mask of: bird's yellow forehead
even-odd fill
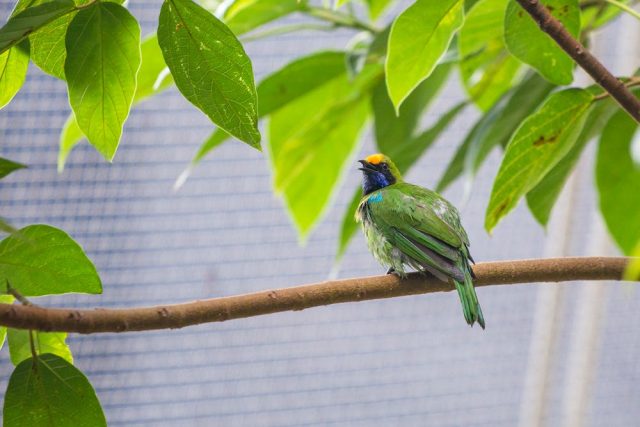
[[[376,165],[384,161],[384,155],[379,153],[378,153],[367,156],[365,160],[369,163],[375,165]]]

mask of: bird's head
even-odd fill
[[[369,156],[364,159],[359,161],[363,166],[359,168],[363,173],[362,188],[365,195],[382,188],[403,181],[399,170],[391,160],[390,158],[383,154],[378,153]]]

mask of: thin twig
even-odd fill
[[[368,31],[372,33],[376,33],[380,32],[380,29],[365,22],[359,20],[351,15],[325,8],[309,6],[303,12],[313,17],[330,22],[337,26],[342,27],[352,28],[360,30]]]
[[[633,77],[631,78],[625,82],[625,87],[630,88],[640,86],[640,77]],[[594,96],[593,100],[595,101],[605,99],[611,96],[610,92],[604,92],[598,95]]]
[[[605,68],[603,64],[596,58],[577,40],[568,32],[561,22],[557,20],[539,0],[516,0],[526,10],[539,25],[542,31],[546,33],[582,67],[585,71],[625,109],[636,121],[640,123],[640,102],[626,86]]]
[[[403,281],[394,275],[377,276],[331,281],[321,283],[172,305],[136,308],[83,310],[0,304],[0,325],[15,328],[82,333],[121,332],[180,328],[192,325],[230,320],[287,311],[296,311],[318,306],[438,292],[447,292],[455,289],[452,285],[424,275],[413,274]],[[476,286],[584,280],[621,280],[629,258],[586,257],[578,258],[537,259],[480,263],[474,266]]]
[[[253,41],[269,37],[277,36],[299,31],[329,31],[336,28],[335,24],[328,25],[324,24],[301,23],[299,24],[294,24],[270,28],[266,30],[252,33],[248,35],[240,37],[240,41],[244,43]]]
[[[22,304],[26,306],[30,306],[33,305],[29,300],[20,293],[14,288],[11,286],[8,280],[6,280],[6,287],[7,293],[11,295]]]
[[[605,2],[617,7],[622,10],[635,17],[636,19],[640,19],[640,13],[629,6],[619,1],[615,0],[604,0]]]

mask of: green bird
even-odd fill
[[[474,262],[469,251],[469,239],[461,223],[458,211],[452,204],[435,192],[403,181],[400,172],[390,158],[382,154],[374,154],[359,162],[361,163],[363,196],[356,211],[356,221],[361,224],[369,249],[377,260],[389,269],[388,273],[394,273],[401,277],[406,277],[408,268],[423,272],[428,272],[443,281],[454,283],[460,298],[466,322],[472,326],[477,321],[484,330],[485,322],[473,284],[474,274],[470,264]]]

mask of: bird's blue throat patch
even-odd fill
[[[381,193],[380,192],[376,192],[369,197],[368,202],[373,203],[377,203],[383,200],[383,197]]]

